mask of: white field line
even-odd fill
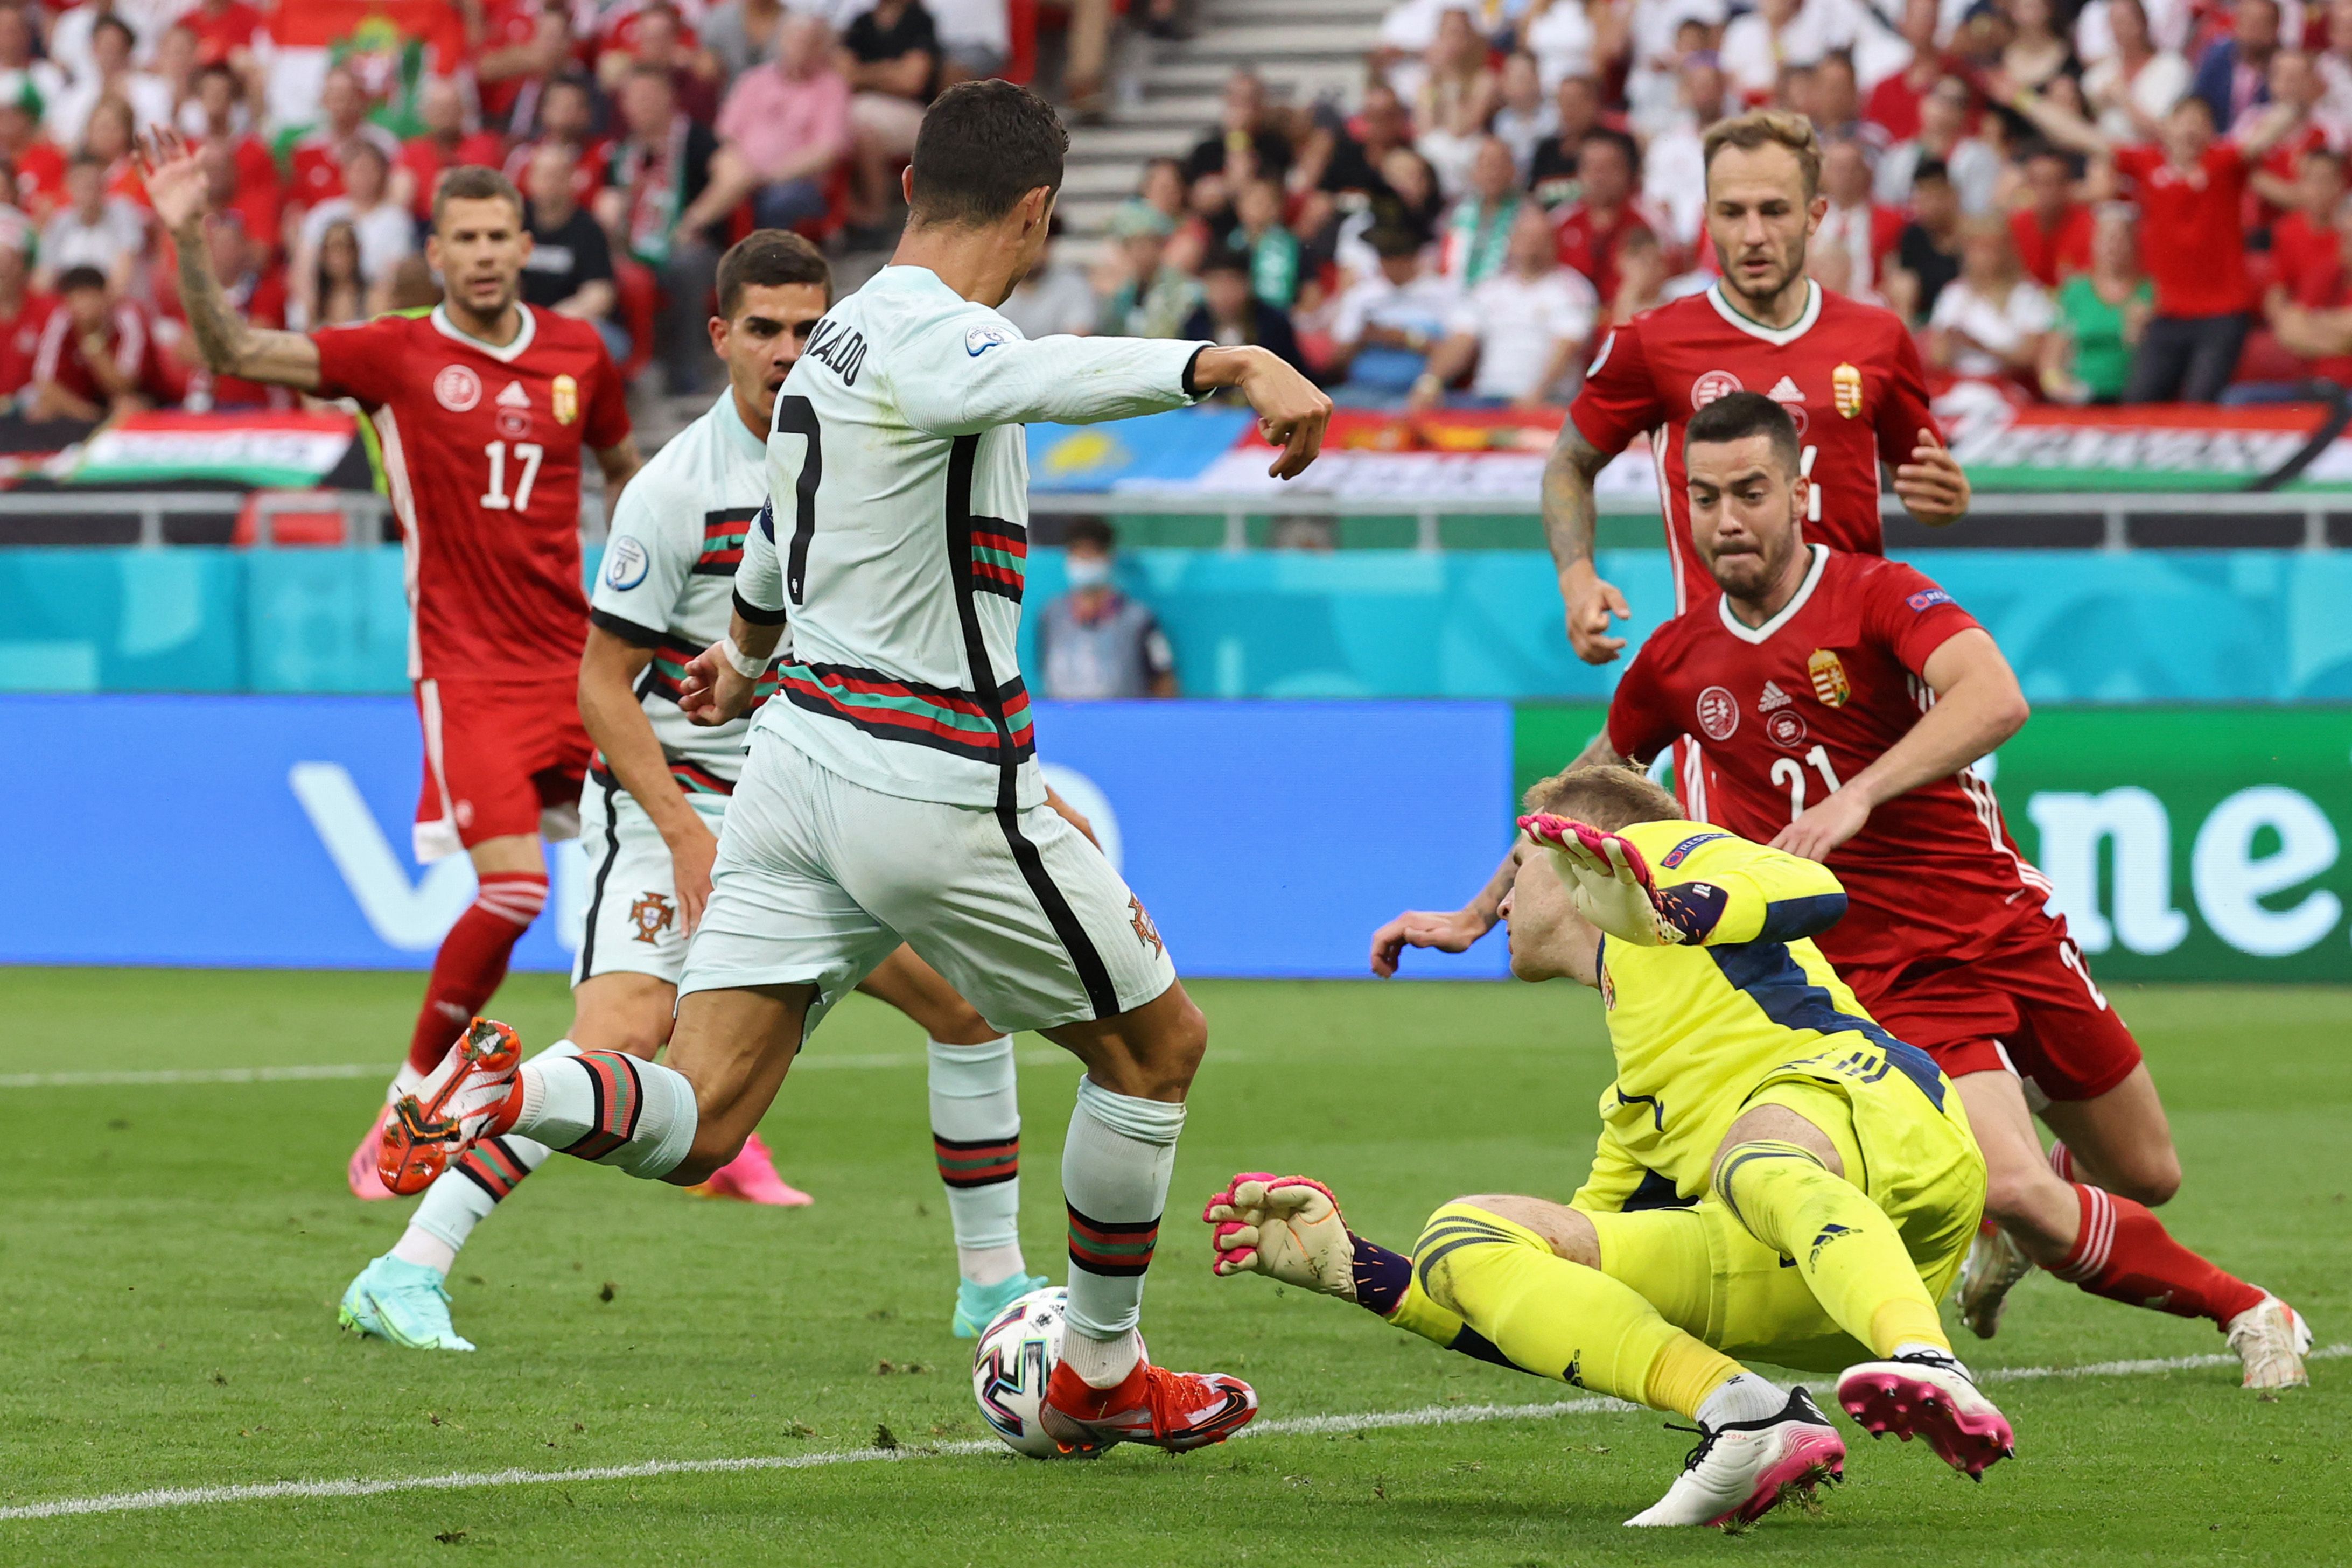
[[[173,1509],[212,1504],[298,1499],[350,1499],[407,1491],[449,1490],[648,1479],[677,1475],[804,1469],[839,1465],[1002,1454],[1005,1450],[995,1441],[980,1440],[887,1449],[867,1448],[795,1455],[684,1460],[649,1460],[634,1464],[549,1470],[512,1469],[370,1480],[361,1479],[156,1489],[0,1507],[0,1521]],[[1237,1434],[1235,1440],[1265,1436],[1325,1435],[1368,1430],[1451,1426],[1601,1414],[1640,1414],[1641,1407],[1605,1396],[1535,1404],[1447,1405],[1405,1411],[1318,1415],[1256,1422]],[[1989,1369],[1979,1376],[1984,1382],[2143,1374],[2235,1363],[2234,1355],[2211,1355],[2113,1362],[2070,1367]],[[2310,1352],[2313,1360],[2352,1356],[2352,1344],[2340,1343]]]
[[[0,1074],[0,1090],[52,1088],[226,1084],[374,1078],[389,1081],[391,1068],[382,1062],[269,1067]],[[903,1068],[927,1066],[926,1053],[900,1052],[828,1056],[814,1053],[794,1065],[794,1073],[828,1069]],[[1067,1053],[1051,1047],[1017,1052],[1016,1059],[1021,1065],[1034,1067],[1075,1061]]]

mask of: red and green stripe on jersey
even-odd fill
[[[1024,526],[992,518],[971,519],[971,549],[973,590],[994,594],[1019,603],[1023,597],[1028,544]]]
[[[790,664],[781,668],[782,695],[796,707],[843,721],[877,738],[919,745],[992,765],[1018,764],[1034,755],[1034,729],[1026,688],[1018,677],[998,689],[993,706],[1003,713],[1003,731],[978,693],[905,680],[878,671],[846,666]]]
[[[1068,1220],[1068,1252],[1072,1266],[1100,1276],[1134,1277],[1147,1272],[1151,1264],[1160,1217],[1134,1222],[1108,1222],[1095,1219],[1066,1205]]]
[[[653,695],[677,705],[684,683],[687,665],[706,649],[702,647],[666,631],[653,648],[653,655],[639,686],[639,696]],[[780,672],[772,667],[755,685],[750,712],[755,712],[780,689]]]
[[[743,545],[749,530],[762,510],[757,506],[715,510],[705,513],[701,550],[691,570],[691,575],[733,577],[740,563]]]
[[[702,763],[683,756],[670,755],[666,760],[671,777],[681,792],[688,795],[732,796],[737,782],[719,773]],[[624,788],[599,751],[591,767],[590,778],[596,785]]]

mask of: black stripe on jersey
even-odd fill
[[[738,590],[733,595],[733,606],[735,613],[750,625],[767,626],[782,626],[789,620],[789,608],[768,609],[749,604]]]
[[[648,627],[606,610],[592,607],[590,618],[592,626],[635,647],[650,649],[659,647],[666,635],[660,630]]]
[[[580,980],[583,981],[594,975],[595,937],[607,882],[617,858],[618,844],[615,797],[618,790],[617,780],[604,782],[604,804],[606,822],[604,855],[594,877],[583,922],[580,963]]]
[[[736,507],[706,511],[704,519],[705,539],[704,548],[690,571],[691,575],[733,576],[740,563],[740,545],[723,551],[710,550],[709,541],[714,528],[730,524],[746,524],[742,531],[748,534],[750,525],[759,519],[762,507]]]
[[[977,606],[972,556],[971,489],[979,435],[953,438],[946,492],[947,553],[971,678],[1000,736],[1000,776],[995,815],[1018,868],[1069,956],[1097,1019],[1111,1017],[1120,1011],[1117,990],[1101,958],[1066,898],[1049,879],[1036,847],[1021,832],[1016,795],[1018,766],[1011,731],[986,649]],[[994,520],[984,520],[992,527],[1003,526]]]

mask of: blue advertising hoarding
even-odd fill
[[[0,789],[13,807],[0,821],[0,963],[380,968],[422,967],[474,889],[463,857],[420,868],[408,842],[422,772],[415,713],[404,699],[111,695],[0,698]],[[1457,900],[1482,882],[1508,839],[1512,712],[1501,702],[1180,702],[1038,705],[1039,750],[1057,786],[1100,825],[1107,847],[1150,910],[1183,973],[1205,975],[1360,976],[1372,928],[1402,908]],[[568,969],[586,879],[576,847],[556,856],[554,900],[515,954],[519,968]],[[1499,942],[1459,958],[1434,957],[1415,972],[1469,978],[1503,973]]]

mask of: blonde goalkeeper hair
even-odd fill
[[[1822,156],[1821,145],[1812,123],[1806,116],[1788,110],[1759,110],[1715,122],[1703,137],[1703,165],[1709,173],[1717,154],[1727,146],[1751,152],[1769,145],[1784,146],[1796,157],[1808,203],[1818,194]]]
[[[1523,796],[1522,809],[1528,814],[1549,814],[1568,817],[1612,833],[1637,822],[1681,820],[1685,813],[1676,798],[1641,772],[1627,766],[1607,764],[1573,767],[1533,784]]]

